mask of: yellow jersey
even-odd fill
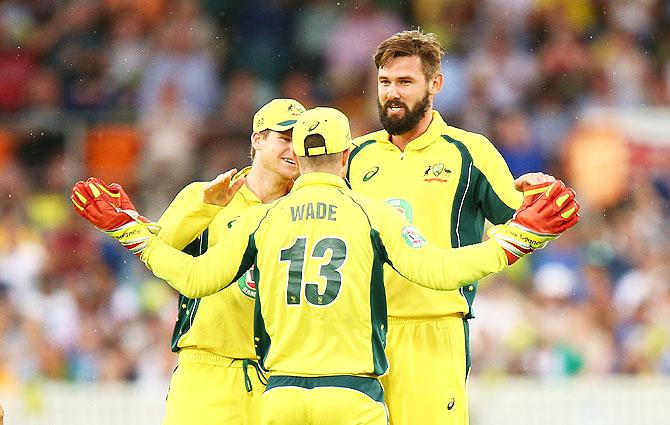
[[[484,136],[448,126],[437,111],[433,111],[432,121],[426,132],[408,143],[403,153],[391,142],[389,134],[384,129],[355,139],[356,148],[351,152],[347,177],[350,187],[355,191],[386,202],[404,214],[408,221],[422,230],[427,239],[443,248],[466,246],[483,241],[484,219],[499,225],[510,219],[523,200],[522,194],[514,189],[512,176],[502,156]],[[471,307],[476,291],[476,282],[456,291],[438,294],[409,282],[386,266],[385,271],[389,316],[399,318],[429,318],[461,313],[466,317],[472,317]]]
[[[425,240],[418,231],[390,206],[349,190],[340,177],[325,173],[311,173],[299,177],[290,193],[271,204],[251,208],[236,222],[224,241],[211,247],[205,254],[195,258],[173,249],[154,237],[140,257],[154,273],[188,297],[198,298],[220,291],[224,292],[253,265],[258,275],[257,286],[255,330],[258,353],[264,368],[274,374],[303,376],[348,375],[376,376],[386,372],[388,365],[384,351],[386,337],[387,317],[383,264],[387,263],[411,281],[439,290],[450,290],[506,267],[506,256],[494,240],[457,250],[442,250]],[[250,315],[239,319],[252,323]]]
[[[235,284],[218,293],[200,298],[190,298],[180,294],[179,298],[177,322],[172,337],[172,351],[178,351],[186,347],[201,349],[230,358],[256,359],[253,337],[253,324],[251,318],[253,314],[256,290],[251,270],[239,277]],[[202,203],[202,186],[206,183],[196,182],[185,187],[176,197],[158,221],[162,228],[158,237],[167,244],[194,256],[201,255],[221,239],[223,234],[229,231],[235,221],[250,208],[261,203],[257,196],[245,185],[239,190],[226,208]],[[238,173],[235,178],[248,174],[248,167]]]

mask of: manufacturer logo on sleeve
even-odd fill
[[[413,248],[419,248],[425,245],[426,241],[424,237],[420,234],[416,228],[412,226],[405,226],[402,230],[402,236],[405,241],[407,245]]]

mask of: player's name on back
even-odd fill
[[[336,221],[337,206],[335,205],[318,202],[316,203],[309,203],[290,207],[292,221],[315,220],[313,219]]]

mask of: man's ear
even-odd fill
[[[251,143],[252,147],[256,150],[260,147],[262,143],[263,137],[259,132],[253,132],[251,136]]]
[[[442,88],[444,84],[444,76],[442,73],[438,72],[437,74],[428,81],[428,91],[429,95],[433,95],[433,96],[439,92]]]

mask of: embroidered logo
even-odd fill
[[[233,218],[227,223],[227,228],[230,229],[231,229],[233,225],[239,218],[239,216],[237,216]]]
[[[433,181],[442,182],[447,182],[452,171],[446,168],[445,163],[436,163],[428,166],[423,175],[424,181],[429,182],[435,182]]]

